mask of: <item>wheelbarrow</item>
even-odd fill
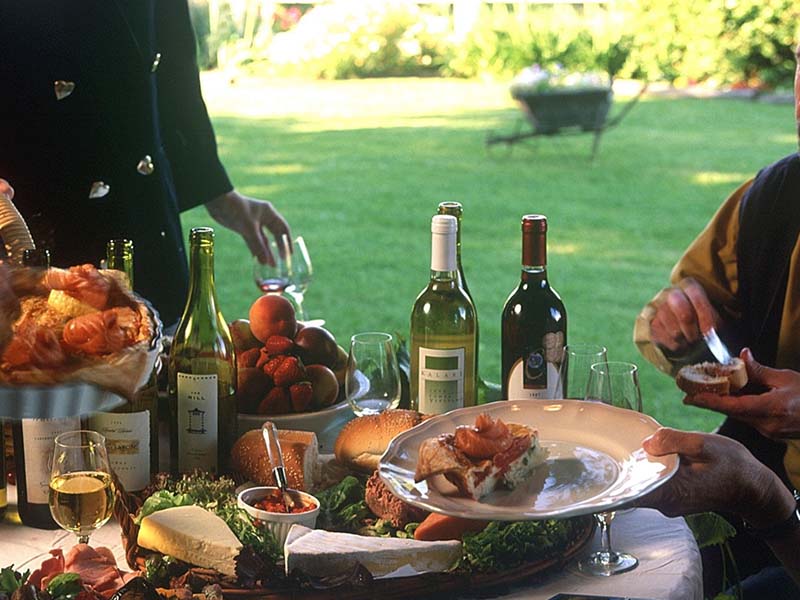
[[[497,134],[490,132],[486,139],[486,148],[503,143],[510,151],[516,143],[535,137],[589,133],[594,134],[591,157],[593,161],[598,151],[601,137],[604,132],[620,123],[641,98],[647,89],[647,83],[642,87],[636,96],[624,104],[620,111],[612,118],[608,118],[613,98],[612,86],[597,86],[577,88],[554,88],[543,90],[538,90],[524,84],[511,86],[511,95],[518,103],[525,119],[530,126],[530,130],[523,130],[523,120],[518,121],[515,130],[509,134]]]

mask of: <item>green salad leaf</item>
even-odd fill
[[[190,505],[195,503],[193,498],[188,494],[178,494],[165,490],[159,490],[146,499],[136,518],[136,523],[140,524],[143,518],[158,511],[174,507]]]
[[[53,600],[69,600],[78,595],[83,589],[80,575],[76,573],[61,573],[50,580],[46,587],[47,591]]]
[[[524,563],[546,557],[565,548],[578,530],[579,519],[564,520],[527,521],[517,522],[490,522],[483,531],[465,535],[462,542],[463,555],[459,566],[474,571],[485,571],[502,570],[516,567]]]
[[[318,528],[334,531],[347,532],[355,532],[363,525],[362,521],[371,514],[364,500],[365,494],[365,485],[356,477],[349,475],[339,483],[316,495],[320,503],[320,511],[318,519]]]
[[[25,584],[31,571],[27,570],[21,574],[15,571],[14,572],[13,565],[0,569],[0,592],[2,592],[10,595],[20,587]]]

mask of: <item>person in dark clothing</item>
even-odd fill
[[[28,0],[21,2],[0,0],[0,176],[9,181],[15,190],[15,203],[28,224],[37,246],[49,249],[54,266],[99,262],[109,238],[130,238],[136,246],[135,277],[137,291],[157,307],[166,326],[177,322],[187,294],[188,270],[179,213],[203,203],[214,220],[242,235],[253,255],[263,262],[270,260],[266,234],[289,235],[289,225],[272,204],[238,194],[218,157],[215,136],[201,95],[195,41],[186,0]]]

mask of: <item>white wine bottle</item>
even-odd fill
[[[235,393],[236,371],[234,351],[230,331],[218,305],[214,280],[214,231],[210,227],[192,228],[190,235],[190,281],[188,299],[174,337],[169,356],[168,389],[172,419],[171,448],[172,469],[173,473],[187,473],[197,469],[219,474],[227,471],[231,447],[237,430]]]
[[[508,298],[502,313],[502,379],[503,397],[509,400],[532,399],[552,399],[556,392],[564,347],[567,342],[567,314],[562,300],[548,282],[546,264],[546,244],[547,218],[542,215],[525,215],[522,219],[522,267],[520,284]]]
[[[106,439],[106,446],[110,464],[126,491],[140,491],[148,485],[152,475],[158,472],[158,401],[157,374],[155,368],[147,383],[138,390],[130,401],[110,412],[95,413],[88,418],[87,427],[102,434]],[[129,285],[133,290],[134,249],[133,241],[124,239],[112,239],[107,244],[106,267],[125,273]]]
[[[457,265],[457,218],[450,215],[437,215],[432,218],[431,271],[429,283],[416,299],[411,316],[411,408],[427,414],[440,414],[460,407],[474,405],[476,401],[476,321],[474,305],[460,283]]]

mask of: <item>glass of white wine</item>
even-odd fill
[[[352,335],[345,377],[345,393],[353,411],[358,416],[378,414],[387,409],[399,407],[402,390],[399,369],[393,345],[393,335],[381,332],[368,332]]]
[[[642,412],[642,400],[637,367],[634,363],[609,361],[592,364],[585,394],[585,400],[605,403],[620,408]],[[628,553],[612,550],[610,528],[615,511],[596,514],[595,518],[600,526],[601,540],[601,548],[578,563],[579,571],[593,575],[608,576],[628,571],[638,566],[638,558]]]
[[[296,307],[298,320],[306,321],[308,318],[303,303],[305,293],[313,277],[313,269],[309,252],[304,239],[301,235],[291,242],[291,254],[287,257],[289,280],[286,291],[292,298]]]
[[[81,430],[62,433],[55,438],[49,489],[49,505],[52,516],[60,527],[75,534],[78,538],[78,543],[88,543],[90,534],[107,522],[112,514],[115,494],[104,436],[94,431]]]

